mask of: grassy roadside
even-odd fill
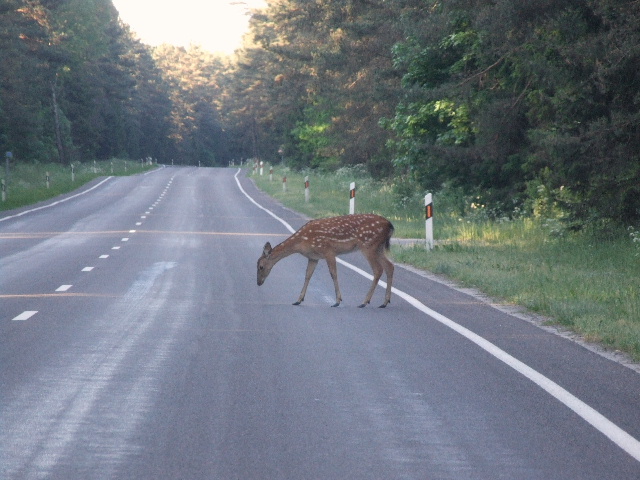
[[[18,163],[10,167],[9,179],[7,183],[6,201],[0,203],[0,211],[13,209],[39,202],[63,194],[67,193],[100,176],[115,175],[119,176],[136,174],[157,167],[148,165],[144,166],[139,162],[135,162],[118,159],[93,163],[74,164],[74,180],[72,180],[72,170],[70,166],[53,163],[48,164],[32,163]],[[5,178],[5,169],[3,164],[0,173],[0,178]],[[49,188],[46,182],[47,172],[49,176]]]
[[[640,361],[640,241],[640,229],[608,231],[606,235],[591,233],[572,234],[561,232],[555,223],[523,217],[515,220],[490,221],[480,216],[461,218],[447,209],[445,198],[440,205],[437,195],[434,199],[436,248],[429,252],[420,245],[412,247],[393,246],[392,253],[395,261],[409,264],[449,277],[466,286],[472,286],[507,303],[517,304],[551,319],[550,323],[568,328],[582,335],[586,340],[628,353],[635,361]],[[304,175],[276,168],[271,182],[267,174],[253,177],[260,188],[287,206],[313,217],[348,214],[349,182],[356,181],[356,212],[378,212],[391,219],[396,227],[396,236],[403,238],[424,238],[423,208],[419,195],[399,198],[388,186],[365,178],[352,178],[359,173],[348,170],[329,175],[310,174],[310,203],[304,202]],[[283,192],[281,178],[287,176],[287,193]]]

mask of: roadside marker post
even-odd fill
[[[6,164],[5,162],[5,180],[8,184],[10,180],[9,174],[10,176],[10,162],[13,158],[13,154],[10,150],[5,153]]]
[[[310,191],[309,176],[305,176],[305,203],[308,203],[310,199]]]
[[[426,241],[426,245],[427,249],[432,250],[434,246],[433,231],[433,205],[432,194],[428,193],[425,197],[425,219]]]
[[[46,188],[49,189],[50,187],[50,174],[47,170],[46,175]]]
[[[355,201],[356,189],[355,182],[351,182],[350,185],[350,192],[349,196],[350,200],[349,205],[349,214],[354,214],[355,212]]]
[[[287,193],[287,178],[285,175],[282,180],[283,184],[283,192]]]

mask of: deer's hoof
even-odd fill
[[[366,307],[367,304],[365,303],[362,304],[358,306],[358,308],[362,308]]]
[[[298,306],[302,303],[301,301],[297,301],[295,302],[291,305]]]
[[[334,304],[333,303],[332,307],[339,307],[340,303],[341,302],[338,302]]]

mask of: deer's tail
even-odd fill
[[[394,233],[395,229],[392,223],[390,221],[389,224],[389,230],[385,244],[385,248],[387,251],[390,250],[390,240]]]

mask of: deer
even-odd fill
[[[308,259],[304,283],[298,299],[293,305],[299,305],[304,301],[308,285],[318,263],[322,259],[326,260],[335,289],[336,301],[333,307],[338,307],[342,301],[342,297],[338,282],[336,256],[360,250],[373,270],[373,282],[360,308],[369,304],[378,282],[384,270],[387,280],[386,293],[384,303],[378,308],[385,308],[390,302],[394,269],[394,265],[386,256],[395,227],[387,218],[374,214],[351,214],[340,216],[324,218],[309,221],[284,241],[272,248],[271,244],[267,242],[257,263],[257,285],[262,286],[275,264],[284,258],[296,253],[300,254]]]

